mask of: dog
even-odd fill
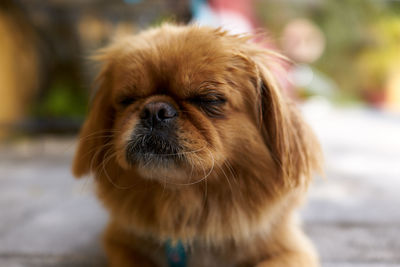
[[[254,44],[245,36],[231,35],[223,30],[193,25],[187,26],[165,24],[128,37],[120,38],[96,54],[95,58],[101,63],[102,68],[96,82],[97,88],[88,116],[82,128],[73,166],[73,173],[77,178],[90,173],[94,174],[98,197],[110,213],[110,221],[104,235],[104,245],[110,266],[203,266],[311,267],[319,265],[317,254],[295,219],[294,210],[302,203],[313,172],[319,169],[321,161],[318,142],[290,99],[283,94],[269,67],[282,57],[277,53]]]

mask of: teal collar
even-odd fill
[[[165,250],[167,258],[167,262],[169,267],[186,267],[187,265],[187,261],[186,252],[184,247],[181,241],[174,243],[170,240],[168,240],[165,244]]]

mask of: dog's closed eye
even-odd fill
[[[205,113],[210,117],[214,117],[218,118],[223,117],[223,106],[227,101],[226,97],[222,94],[217,92],[210,92],[206,93],[202,93],[193,97],[189,99],[190,102],[198,107]]]
[[[119,97],[118,98],[116,102],[118,107],[122,109],[124,109],[131,105],[132,104],[137,100],[134,96],[130,95],[123,95]]]

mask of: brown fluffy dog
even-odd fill
[[[293,210],[301,203],[313,170],[318,167],[318,145],[308,127],[302,120],[294,106],[283,96],[268,68],[278,55],[248,42],[248,38],[230,35],[223,31],[205,27],[164,25],[116,42],[98,54],[103,66],[98,81],[99,86],[86,122],[83,127],[73,169],[77,177],[92,172],[95,176],[99,196],[111,214],[111,221],[105,233],[105,247],[111,266],[168,266],[165,248],[181,244],[184,249],[186,264],[175,266],[301,266],[312,267],[318,265],[317,257],[310,243],[293,220]]]

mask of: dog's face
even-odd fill
[[[285,184],[289,179],[294,181],[310,170],[309,152],[301,134],[303,124],[284,101],[267,67],[273,57],[269,52],[255,47],[242,38],[228,35],[217,30],[195,27],[179,27],[167,25],[117,42],[103,51],[99,57],[104,65],[98,81],[100,85],[93,102],[89,116],[84,126],[74,166],[74,173],[79,176],[90,171],[96,172],[109,161],[114,161],[124,172],[131,172],[142,178],[179,183],[196,182],[209,176],[215,179],[226,179],[212,174],[228,163],[231,168],[240,169],[255,166],[275,181],[279,180]]]
[[[227,158],[234,146],[239,144],[238,139],[244,132],[241,127],[254,127],[254,125],[243,126],[241,121],[248,121],[252,119],[247,117],[248,111],[244,100],[246,96],[255,100],[255,89],[252,97],[245,88],[254,87],[250,80],[238,77],[244,75],[243,70],[246,66],[231,54],[232,52],[219,47],[197,33],[175,33],[175,35],[163,37],[160,31],[158,38],[151,38],[147,46],[134,47],[117,55],[118,63],[110,67],[111,91],[110,96],[115,115],[113,128],[116,132],[114,138],[117,162],[126,169],[135,168],[144,176],[152,178],[182,179],[191,175],[194,180],[198,176],[204,176],[215,164],[219,164]],[[185,34],[197,42],[184,42]]]

